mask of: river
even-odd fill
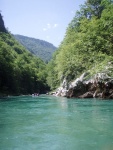
[[[11,97],[0,99],[0,150],[113,150],[113,101],[108,100],[86,99],[69,99],[60,97],[56,97],[44,95],[37,97],[25,96]]]

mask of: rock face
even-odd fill
[[[7,32],[6,27],[5,29],[4,21],[3,21],[1,13],[0,14],[0,32]]]
[[[109,77],[107,73],[98,73],[92,78],[88,80],[86,80],[86,75],[87,77],[88,73],[85,73],[83,74],[78,78],[72,82],[70,83],[67,82],[66,79],[64,79],[62,84],[61,85],[56,91],[54,94],[54,95],[58,96],[62,96],[70,98],[72,97],[77,98],[102,98],[113,99],[113,78]]]

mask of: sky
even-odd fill
[[[0,0],[0,9],[4,20],[5,26],[12,34],[18,34],[46,41],[53,44],[54,46],[58,47],[62,41],[65,35],[68,25],[71,21],[75,15],[76,11],[80,9],[80,4],[84,4],[85,0]]]

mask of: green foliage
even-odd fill
[[[24,36],[20,35],[14,35],[15,38],[27,49],[33,54],[34,54],[40,58],[44,61],[46,62],[50,61],[50,60],[52,57],[53,52],[55,52],[56,48],[56,47],[49,43],[45,41],[37,39]]]
[[[60,82],[57,77],[58,75],[58,73],[56,69],[55,68],[55,62],[56,56],[58,52],[59,51],[56,51],[53,56],[53,58],[47,65],[47,82],[48,84],[51,89],[52,90],[56,89],[60,83]]]
[[[44,62],[40,59],[34,56],[21,45],[8,33],[5,33],[1,32],[0,35],[0,93],[9,94],[30,94],[36,92],[44,93],[48,88],[46,81],[46,66]]]
[[[86,2],[76,14],[76,15],[72,21],[69,25],[66,32],[66,35],[63,41],[58,49],[56,56],[53,60],[51,67],[53,68],[52,73],[56,72],[55,81],[54,80],[54,75],[53,77],[52,84],[52,88],[56,86],[58,84],[54,83],[58,80],[60,82],[62,77],[66,77],[67,80],[70,81],[79,76],[84,72],[90,71],[90,76],[91,76],[95,73],[99,72],[104,71],[105,67],[106,65],[107,67],[108,62],[112,61],[113,57],[113,4],[109,0],[103,1],[105,0],[87,0]],[[48,79],[53,75],[49,74]],[[52,67],[53,64],[54,67]]]

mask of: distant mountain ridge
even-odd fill
[[[41,40],[25,36],[16,34],[17,35],[13,35],[16,39],[18,41],[27,49],[33,54],[39,57],[44,61],[46,62],[50,61],[51,57],[52,59],[52,54],[55,52],[57,48],[52,44],[48,42]]]

